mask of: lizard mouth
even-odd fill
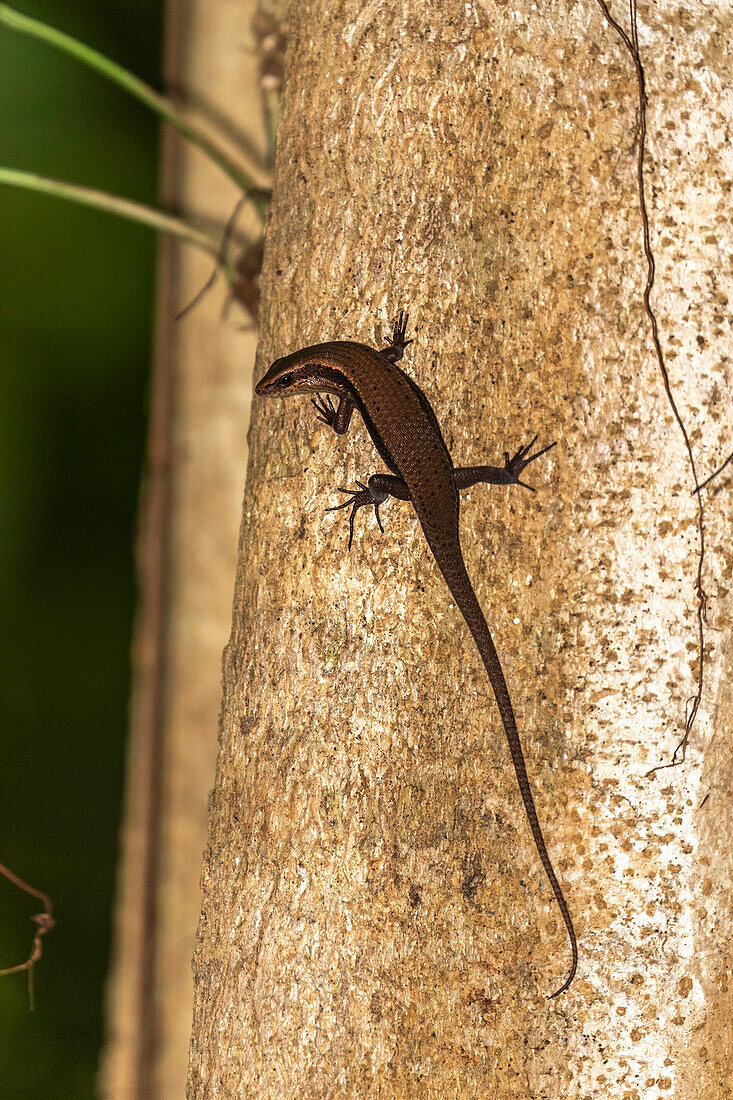
[[[279,368],[280,360],[276,360],[270,367],[265,374],[255,386],[255,393],[260,396],[276,394],[285,385],[287,376],[284,376],[279,373]]]
[[[313,364],[291,364],[287,358],[275,360],[255,388],[255,393],[260,396],[272,395],[285,397],[305,391],[316,389],[319,383],[313,372]]]

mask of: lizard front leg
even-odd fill
[[[484,483],[500,485],[508,485],[517,484],[534,491],[533,487],[520,480],[520,475],[527,466],[555,446],[554,442],[533,454],[529,453],[537,440],[536,435],[529,444],[518,450],[512,458],[506,451],[504,467],[480,466],[453,469],[454,484],[458,490],[466,489],[478,483]]]
[[[391,338],[388,337],[384,339],[388,346],[381,351],[382,356],[394,364],[402,359],[405,349],[409,344],[413,343],[413,339],[406,339],[406,335],[408,319],[407,311],[401,310],[394,323],[393,334]]]
[[[311,400],[316,409],[318,419],[327,426],[332,428],[337,434],[345,434],[348,429],[355,406],[351,399],[343,395],[339,397],[339,403],[337,408],[334,407],[331,395],[326,393],[325,399],[321,394]]]
[[[375,515],[380,531],[384,531],[379,513],[379,507],[390,497],[409,501],[412,499],[406,483],[400,478],[393,475],[375,474],[369,477],[367,484],[357,480],[358,490],[347,490],[340,487],[339,491],[348,495],[348,499],[339,505],[330,507],[326,511],[340,510],[351,506],[351,511],[349,519],[349,538],[348,549],[351,549],[354,533],[354,525],[356,513],[360,508],[370,505],[374,507]]]

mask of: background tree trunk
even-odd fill
[[[149,466],[138,549],[141,601],[136,637],[126,807],[114,958],[109,987],[108,1036],[100,1077],[102,1095],[119,1100],[178,1100],[184,1094],[192,1013],[191,957],[200,904],[200,863],[206,837],[207,802],[214,771],[217,719],[221,693],[221,654],[231,616],[231,588],[234,575],[256,334],[250,321],[236,305],[230,311],[228,325],[221,321],[227,290],[220,285],[179,323],[174,318],[211,275],[211,261],[166,241],[161,246],[155,367],[152,387]],[[173,1],[166,30],[167,84],[200,110],[200,121],[225,120],[237,147],[265,149],[254,20],[258,4],[217,0]],[[194,220],[223,228],[240,196],[215,167],[168,132],[164,140],[163,197],[169,207],[185,209]],[[243,211],[238,226],[255,239],[261,230],[255,218]]]
[[[642,300],[645,276],[635,165],[637,84],[632,61],[595,2],[509,5],[302,0],[295,4],[267,251],[259,371],[275,356],[327,338],[353,338],[379,346],[398,308],[410,307],[414,340],[406,365],[434,404],[456,464],[499,461],[535,434],[559,444],[532,476],[538,493],[477,487],[463,500],[462,539],[467,563],[504,662],[548,843],[578,928],[580,973],[566,996],[549,1002],[570,961],[564,928],[535,854],[486,675],[407,505],[390,503],[383,537],[363,514],[349,555],[343,513],[324,515],[340,487],[381,467],[361,422],[342,440],[318,425],[307,400],[255,406],[232,634],[226,655],[224,707],[196,963],[189,1097],[728,1097],[732,1013],[724,960],[731,939],[730,874],[731,602],[730,477],[708,496],[705,580],[710,599],[705,693],[685,766],[645,776],[676,747],[695,680],[696,512],[686,454],[661,383]],[[649,95],[649,195],[658,280],[655,298],[674,388],[702,471],[709,472],[731,448],[731,364],[729,154],[731,28],[722,11],[665,2],[638,12]]]

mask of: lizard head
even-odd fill
[[[260,396],[289,396],[307,391],[330,392],[339,393],[337,372],[327,365],[319,354],[319,346],[309,347],[275,360],[266,373],[255,386],[255,393]]]
[[[287,356],[275,360],[266,373],[257,384],[255,388],[256,394],[262,396],[288,396],[306,389],[315,388],[307,383],[312,373],[311,365],[293,362],[294,356]]]

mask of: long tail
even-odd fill
[[[436,560],[450,590],[472,634],[486,669],[500,713],[526,813],[537,850],[563,918],[569,937],[572,954],[571,969],[565,982],[550,997],[556,997],[566,991],[576,974],[578,958],[577,939],[568,907],[548,854],[530,786],[524,757],[510,696],[498,655],[487,624],[462,559],[442,563],[436,554]]]

